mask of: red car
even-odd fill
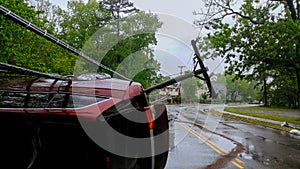
[[[139,168],[143,169],[152,168],[164,168],[167,160],[169,139],[168,132],[168,122],[166,109],[164,105],[149,106],[143,89],[139,83],[114,79],[107,76],[96,76],[95,80],[64,80],[41,78],[29,76],[6,76],[0,78],[0,123],[1,137],[0,142],[1,158],[0,162],[3,168],[16,169],[62,169],[75,168],[90,169],[94,168],[108,169]],[[136,143],[131,139],[144,140]]]
[[[0,78],[0,128],[1,132],[0,147],[1,158],[0,163],[2,168],[13,169],[67,169],[71,168],[94,169],[157,169],[164,168],[167,160],[169,144],[168,121],[166,107],[162,105],[149,106],[146,96],[146,92],[139,83],[135,83],[130,80],[118,80],[105,75],[94,74],[76,79],[43,73],[2,63],[0,63],[0,75],[6,75]],[[121,75],[54,37],[0,5],[0,14],[69,51],[83,58],[99,67],[122,77]]]
[[[217,97],[212,87],[206,68],[203,63],[196,45],[196,41],[191,41],[195,54],[194,71],[166,81],[144,90],[141,85],[130,80],[118,80],[104,74],[91,74],[74,79],[69,77],[47,74],[10,65],[0,62],[0,75],[6,75],[0,78],[0,128],[1,132],[0,147],[1,158],[0,163],[2,168],[15,169],[67,169],[71,168],[94,169],[161,169],[165,167],[168,155],[169,143],[169,137],[167,111],[165,105],[160,105],[149,106],[146,95],[156,90],[194,76],[206,81],[211,97]],[[127,78],[105,66],[88,56],[80,52],[8,10],[0,5],[0,14],[39,35],[95,65],[119,77]],[[199,64],[200,69],[196,69]]]

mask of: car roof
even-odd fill
[[[35,77],[17,76],[2,76],[0,79],[1,83],[0,84],[0,90],[23,91],[27,91],[50,92],[73,92],[85,94],[101,95],[102,96],[119,97],[119,95],[123,95],[128,89],[128,87],[132,85],[142,86],[138,83],[113,78],[107,79],[97,80],[81,80],[83,81],[75,80],[66,81],[51,79],[39,78]]]

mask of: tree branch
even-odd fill
[[[295,21],[297,18],[296,10],[294,4],[293,5],[293,0],[286,0],[288,7],[291,13],[291,18]]]
[[[209,17],[202,20],[195,21],[194,23],[198,25],[198,26],[202,26],[210,23],[212,19],[215,20],[222,20],[227,16],[236,15],[242,18],[246,19],[252,23],[257,25],[259,24],[263,24],[267,21],[265,19],[258,21],[248,16],[244,15],[241,13],[234,10],[230,7],[230,4],[224,4],[226,5],[221,4],[216,0],[214,0],[213,3],[219,10],[216,12],[210,14],[198,13],[195,12],[195,16],[196,15],[208,16]],[[219,15],[222,15],[218,17],[215,17]]]

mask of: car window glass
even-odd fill
[[[50,98],[51,98],[51,94],[49,93],[32,93],[34,94],[30,94],[28,99],[27,106],[25,107],[32,108],[42,108],[46,107],[48,103]]]
[[[68,99],[68,96],[70,95],[62,94],[55,94],[55,95],[51,100],[46,107],[49,108],[64,108],[62,107],[66,108],[67,106],[66,107],[67,103],[67,100],[64,99]],[[72,108],[71,106],[70,108]]]
[[[56,94],[50,102],[47,107],[48,108],[78,108],[90,105],[104,100],[108,98],[105,97],[91,96],[71,94]]]
[[[104,100],[108,98],[102,97],[93,96],[77,95],[71,95],[70,99],[69,97],[69,101],[68,105],[70,103],[75,107],[73,108],[78,108],[93,104],[95,104],[96,103]]]
[[[19,92],[7,91],[0,91],[0,108],[78,108],[90,105],[104,100],[108,98],[105,97],[93,96],[82,95],[78,94],[64,93],[42,93],[44,92],[38,93]]]
[[[22,108],[24,106],[26,94],[24,93],[19,93],[7,92],[3,92],[3,90],[0,94],[0,108]]]

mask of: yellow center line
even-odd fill
[[[195,134],[199,136],[200,137],[201,137],[215,147],[219,150],[225,154],[221,154],[224,155],[229,153],[229,152],[222,148],[218,145],[210,140],[206,138],[199,133],[195,131],[194,135]],[[239,163],[245,164],[246,163],[238,158],[235,158],[235,160]],[[191,129],[193,128],[191,128],[189,127]],[[187,125],[186,126],[188,127]]]
[[[229,152],[225,150],[213,142],[209,140],[203,136],[199,133],[194,130],[190,127],[183,123],[179,122],[180,125],[188,131],[198,138],[208,146],[216,152],[221,155],[224,155],[228,153]],[[236,167],[240,169],[244,169],[245,168],[236,162],[245,163],[246,162],[243,162],[243,161],[237,158],[234,159],[238,162],[233,161],[232,159],[231,163],[236,166]]]
[[[235,158],[236,161],[240,163],[244,164],[246,163],[238,158]]]
[[[231,161],[232,164],[236,166],[236,167],[240,169],[244,169],[245,168],[234,161]]]

